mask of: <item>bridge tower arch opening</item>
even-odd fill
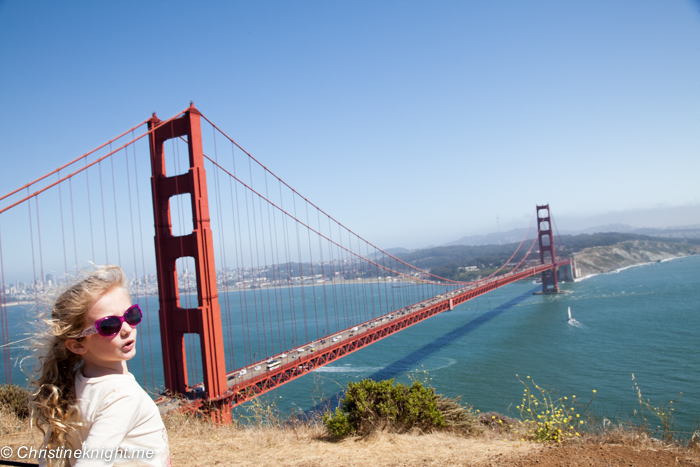
[[[163,125],[155,115],[149,120],[149,141],[152,171],[152,193],[154,209],[156,262],[159,292],[159,314],[165,385],[170,391],[183,394],[191,390],[187,376],[187,355],[185,347],[185,334],[196,334],[199,339],[205,397],[210,401],[220,399],[227,392],[224,345],[220,309],[218,298],[213,243],[208,204],[208,200],[201,135],[201,114],[192,104],[181,116]],[[184,308],[180,300],[176,263],[176,259],[190,257],[195,263],[197,300],[196,307]],[[166,176],[164,141],[179,137],[186,137],[189,154],[189,170],[178,175]],[[170,198],[190,194],[192,221],[192,233],[177,236],[173,234]],[[230,421],[231,414],[222,403],[218,410],[211,412],[215,419],[224,423]]]
[[[536,207],[537,211],[540,264],[556,264],[556,257],[554,241],[552,233],[552,225],[549,204]],[[556,266],[552,269],[542,272],[542,294],[556,294],[560,292],[559,289]]]

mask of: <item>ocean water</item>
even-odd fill
[[[680,426],[692,426],[700,417],[700,255],[630,268],[616,273],[596,275],[574,283],[563,284],[562,289],[571,293],[554,296],[532,295],[540,286],[530,282],[521,282],[504,287],[416,325],[276,390],[267,397],[282,410],[307,409],[320,399],[331,398],[350,381],[394,378],[399,382],[410,383],[409,374],[428,381],[440,393],[452,397],[461,396],[463,401],[482,411],[496,411],[516,415],[524,387],[515,375],[524,379],[528,376],[544,388],[588,402],[596,389],[592,410],[602,416],[624,421],[639,405],[631,374],[645,398],[657,407],[680,396],[677,420]],[[576,323],[567,322],[569,306]]]
[[[395,378],[399,382],[409,383],[411,376],[428,380],[437,392],[451,397],[462,396],[462,401],[482,411],[496,411],[516,416],[523,389],[516,375],[524,379],[528,376],[542,387],[588,402],[596,389],[593,411],[608,418],[625,419],[639,406],[632,378],[633,373],[644,398],[657,407],[681,395],[677,419],[680,425],[692,426],[700,416],[700,255],[630,268],[616,273],[596,275],[561,287],[571,293],[554,296],[532,295],[541,287],[533,282],[515,283],[468,302],[385,339],[262,396],[284,413],[294,410],[308,410],[321,400],[336,398],[350,380]],[[141,338],[137,356],[129,362],[130,370],[145,387],[158,389],[162,384],[162,366],[157,315],[157,298],[149,297],[140,301],[148,315],[139,328]],[[36,311],[30,306],[8,307],[11,341],[32,336],[31,316]],[[25,341],[12,345],[13,382],[23,384],[32,368]],[[5,382],[4,357],[0,363],[0,383]],[[569,306],[576,323],[567,322]],[[191,368],[192,375],[202,370]]]

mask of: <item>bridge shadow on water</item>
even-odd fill
[[[410,371],[415,368],[417,364],[438,352],[444,348],[487,323],[501,314],[522,302],[527,298],[532,296],[534,292],[540,290],[542,286],[538,286],[489,311],[474,319],[439,337],[413,352],[377,371],[363,379],[371,379],[376,381],[390,379]],[[322,411],[327,407],[337,407],[343,395],[342,391],[329,397],[329,401],[323,403],[321,407],[314,407],[308,410],[307,414]]]

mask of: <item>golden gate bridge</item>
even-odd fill
[[[437,277],[379,249],[311,202],[253,157],[192,105],[166,121],[153,116],[95,149],[0,197],[0,342],[5,382],[11,382],[19,360],[26,357],[26,347],[17,343],[31,339],[17,334],[16,328],[35,329],[51,314],[47,298],[55,287],[86,265],[116,262],[132,277],[131,288],[135,302],[157,292],[159,333],[149,333],[151,312],[146,306],[142,335],[139,341],[144,385],[155,384],[153,348],[161,346],[165,389],[190,396],[194,410],[208,402],[216,419],[230,421],[230,408],[273,389],[417,323],[495,289],[540,274],[543,294],[559,293],[558,280],[573,280],[573,260],[557,260],[549,205],[535,206],[536,234],[528,249],[527,232],[510,258],[494,274],[471,283]],[[15,304],[31,305],[36,315],[18,317]],[[10,277],[22,270],[33,279],[23,283]],[[537,245],[539,260],[533,265],[528,259]],[[150,187],[145,173],[150,166]],[[153,268],[157,279],[148,279]]]

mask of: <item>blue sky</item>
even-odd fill
[[[0,192],[6,193],[97,146],[157,112],[160,117],[170,117],[192,102],[207,116],[280,177],[335,218],[380,247],[418,247],[449,242],[466,235],[526,226],[535,205],[549,202],[561,225],[611,211],[644,213],[651,209],[681,207],[685,214],[667,224],[700,224],[700,3],[688,0],[656,1],[462,1],[60,2],[0,1],[0,86],[3,108],[0,118]],[[639,226],[657,226],[651,216]]]

